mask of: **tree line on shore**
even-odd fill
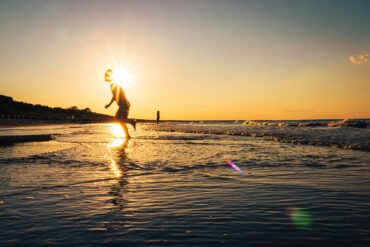
[[[0,95],[0,118],[7,119],[26,119],[49,120],[55,120],[75,122],[97,122],[110,121],[113,119],[112,116],[107,115],[93,112],[88,108],[82,109],[77,108],[79,107],[74,106],[67,108],[55,107],[51,107],[38,104],[34,105],[29,103],[14,101],[12,97]]]

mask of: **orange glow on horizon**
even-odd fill
[[[76,106],[81,109],[89,108],[98,113],[114,115],[118,107],[115,103],[108,110],[104,107],[111,98],[109,83],[104,82],[104,74],[109,67],[114,71],[111,80],[123,87],[131,105],[129,118],[156,119],[156,112],[160,110],[162,120],[252,120],[362,118],[370,118],[370,69],[368,34],[368,14],[354,11],[359,5],[349,2],[338,7],[355,8],[350,13],[361,24],[353,28],[345,17],[334,23],[329,3],[321,6],[329,11],[327,16],[314,11],[297,16],[297,21],[292,22],[290,13],[304,11],[303,5],[318,7],[310,1],[297,5],[286,4],[284,8],[271,8],[265,3],[244,3],[240,0],[235,3],[217,3],[213,1],[184,1],[180,4],[168,4],[164,1],[114,1],[107,5],[94,1],[59,1],[41,8],[36,1],[26,1],[22,4],[12,1],[6,1],[1,6],[3,40],[0,49],[2,56],[0,60],[0,82],[1,94],[13,97],[15,101],[65,108]],[[29,14],[23,14],[25,10],[29,10]]]

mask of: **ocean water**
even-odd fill
[[[133,132],[133,139],[124,142],[116,124],[64,125],[0,129],[0,135],[37,134],[55,134],[55,141],[19,144],[0,148],[0,246],[27,245],[72,245],[85,246],[106,244],[125,246],[301,246],[370,246],[370,153],[364,148],[369,140],[369,128],[333,127],[307,127],[244,125],[240,123],[193,124],[171,123],[158,126],[147,124],[139,125],[137,132]],[[308,142],[295,141],[303,136]],[[233,169],[232,164],[240,168],[242,172]]]
[[[163,124],[153,129],[165,131],[178,131],[188,133],[202,133],[244,136],[261,137],[267,140],[271,140],[289,143],[322,146],[327,146],[366,151],[370,151],[370,119],[354,120],[349,119],[347,120],[314,120],[268,121],[205,121],[175,124]]]

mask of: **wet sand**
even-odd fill
[[[36,142],[49,141],[53,139],[53,135],[48,134],[46,135],[20,135],[12,136],[14,135],[8,136],[0,136],[0,146],[12,145],[16,143],[32,142]]]

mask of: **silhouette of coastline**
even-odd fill
[[[76,123],[92,123],[109,122],[113,121],[113,117],[108,115],[92,112],[89,108],[79,109],[75,105],[69,108],[53,107],[46,106],[38,104],[32,104],[13,100],[13,98],[8,96],[0,95],[0,126],[30,125],[47,124]]]

